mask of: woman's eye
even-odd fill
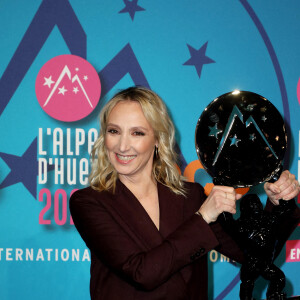
[[[146,135],[142,132],[136,131],[133,133],[133,135],[138,136],[142,136]]]
[[[108,129],[107,132],[113,134],[119,133],[118,132],[118,131],[114,129]]]

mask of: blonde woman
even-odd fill
[[[176,155],[174,151],[175,136],[174,127],[163,102],[157,94],[148,89],[140,87],[132,87],[117,93],[106,105],[100,114],[101,126],[99,137],[94,146],[92,153],[93,164],[90,176],[90,187],[78,191],[71,196],[70,205],[71,212],[76,227],[91,252],[91,278],[90,287],[91,299],[119,300],[150,299],[174,300],[179,299],[207,299],[207,252],[215,249],[237,261],[243,262],[243,254],[236,244],[222,229],[216,221],[219,214],[223,212],[236,213],[235,203],[240,197],[232,187],[215,186],[209,196],[205,196],[203,188],[199,184],[185,182],[176,168]],[[271,201],[275,202],[281,198],[289,201],[299,193],[298,181],[286,170],[275,184],[266,184],[265,189]],[[286,232],[292,231],[299,221],[299,211],[295,210],[293,217],[289,219]]]

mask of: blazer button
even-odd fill
[[[198,250],[195,254],[197,258],[201,255],[201,252],[199,251]]]
[[[191,256],[190,258],[192,261],[199,258],[201,255],[201,254],[205,253],[205,248],[200,248],[199,250],[192,255]]]

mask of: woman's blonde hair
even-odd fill
[[[185,194],[183,183],[184,179],[180,174],[176,165],[177,155],[174,150],[175,142],[175,128],[170,118],[165,105],[161,98],[154,92],[144,87],[131,87],[117,93],[103,108],[100,114],[100,124],[101,126],[99,136],[95,143],[91,153],[92,163],[92,169],[89,177],[89,181],[92,188],[99,191],[108,190],[114,192],[118,175],[108,158],[105,146],[105,137],[107,129],[107,124],[109,115],[113,108],[121,101],[136,101],[140,104],[146,119],[153,129],[155,137],[157,141],[158,155],[156,152],[153,159],[153,166],[152,170],[154,176],[157,181],[168,187],[177,194]]]

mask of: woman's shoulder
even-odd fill
[[[90,186],[89,187],[83,188],[76,191],[71,195],[70,200],[71,203],[77,203],[83,201],[98,201],[99,198],[105,198],[108,193],[107,191],[100,191],[96,190]]]
[[[196,182],[186,182],[185,181],[184,186],[186,193],[184,198],[184,204],[187,216],[189,216],[195,213],[199,208],[205,199],[206,198],[203,187],[198,183]]]
[[[80,189],[76,190],[72,195],[71,197],[75,198],[79,196],[83,196],[92,194],[96,191],[90,186]]]
[[[187,195],[196,194],[200,194],[200,195],[204,194],[204,188],[199,183],[195,182],[191,182],[185,181],[184,183],[184,187],[187,192]]]

